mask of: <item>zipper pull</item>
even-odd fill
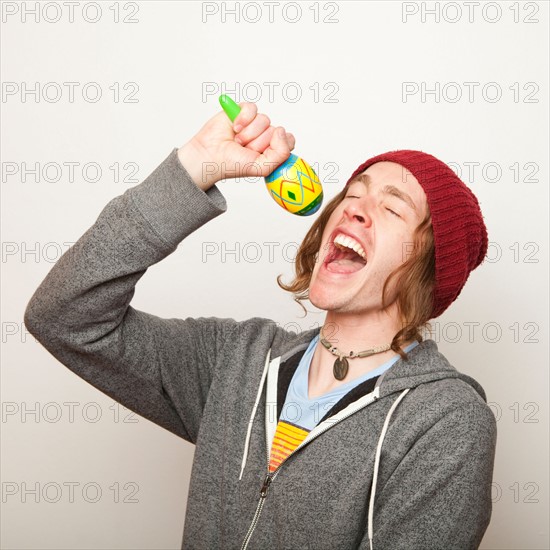
[[[272,481],[272,477],[268,474],[266,474],[260,493],[261,498],[265,498],[267,495],[268,488]]]

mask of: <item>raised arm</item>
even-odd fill
[[[252,104],[243,104],[241,115],[233,122],[244,127],[238,135],[224,113],[217,114],[183,147],[174,150],[143,182],[110,201],[103,209],[96,221],[56,263],[30,299],[24,315],[25,326],[49,352],[76,374],[121,404],[191,442],[195,441],[220,347],[233,340],[229,337],[240,325],[232,319],[205,318],[165,319],[135,309],[130,304],[138,281],[148,268],[171,254],[182,240],[204,224],[227,210],[225,199],[215,184],[221,179],[249,175],[238,167],[245,162],[284,161],[289,155],[294,142],[292,136],[276,132]],[[244,147],[234,141],[237,135],[243,136]]]

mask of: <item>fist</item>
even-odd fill
[[[257,176],[265,177],[288,158],[295,145],[295,138],[282,127],[273,127],[268,116],[258,112],[256,104],[248,102],[239,103],[241,110],[233,123],[222,110],[210,119],[189,142],[178,151],[178,156],[197,184],[206,189],[218,181],[231,178]]]

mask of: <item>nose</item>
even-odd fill
[[[346,216],[351,220],[356,220],[366,227],[370,227],[372,223],[372,219],[370,214],[372,205],[372,197],[368,196],[366,196],[356,199],[350,200],[344,211]]]

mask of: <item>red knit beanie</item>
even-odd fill
[[[433,156],[420,151],[410,150],[399,150],[381,154],[371,158],[359,166],[346,183],[346,187],[353,178],[375,163],[385,161],[397,163],[409,170],[419,182],[425,192],[431,215],[434,238],[435,254],[435,278],[434,299],[431,319],[440,316],[459,295],[471,271],[481,264],[487,252],[488,242],[487,232],[477,198],[472,192],[458,177],[450,167]]]

